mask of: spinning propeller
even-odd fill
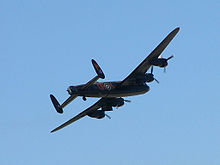
[[[111,118],[109,115],[105,114],[105,115],[108,119],[112,119]]]
[[[125,100],[124,98],[124,102],[129,102],[130,104],[131,100]]]
[[[174,57],[174,55],[171,56],[166,59],[165,58],[166,62]],[[166,73],[166,65],[164,68],[164,73]]]
[[[122,98],[124,102],[132,103],[131,102],[131,100],[127,100]],[[118,106],[117,104],[116,109],[118,109],[119,105]]]
[[[153,80],[155,80],[159,85],[159,81],[155,78],[154,79],[153,70],[153,66],[151,66],[151,73]]]
[[[130,103],[131,101],[132,100],[127,100],[123,98],[120,99],[123,99],[124,102],[126,102]],[[105,114],[105,118],[106,116],[108,119],[112,119],[111,118],[109,115]],[[116,109],[119,109],[117,108],[123,105],[118,105],[117,104]]]
[[[167,61],[174,57],[174,55],[170,56],[168,59],[167,57]]]

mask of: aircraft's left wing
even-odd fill
[[[74,117],[68,121],[58,127],[51,131],[51,133],[61,129],[66,126],[80,119],[85,116],[90,112],[94,110],[96,110],[100,108],[101,106],[100,107],[101,103],[106,99],[102,98],[99,100],[94,104],[85,110]]]
[[[123,80],[120,85],[125,85],[133,83],[133,79],[134,80],[136,76],[145,74],[147,71],[151,66],[150,61],[158,58],[163,51],[168,45],[178,32],[180,28],[178,27],[168,34],[164,40],[147,56],[138,67],[134,70],[133,71],[130,75]]]

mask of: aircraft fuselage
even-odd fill
[[[74,86],[70,86],[67,90],[70,95],[75,95],[87,97],[121,97],[132,96],[136,95],[143,94],[149,91],[149,89],[150,89],[148,85],[144,83],[136,85],[126,85],[120,86],[120,81],[116,82],[99,82],[95,83],[87,88],[82,90],[82,88],[84,85],[85,84]]]

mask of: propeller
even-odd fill
[[[109,115],[105,114],[105,115],[108,119],[112,119],[111,118]]]
[[[167,61],[173,58],[175,56],[173,55],[172,55],[165,60]],[[164,73],[166,73],[166,67],[164,67]]]
[[[151,73],[153,76],[154,80],[159,84],[159,81],[155,78],[154,79],[153,71],[153,66],[151,66]]]
[[[122,98],[124,102],[132,103],[131,102],[131,100],[127,100]],[[119,106],[117,104],[116,108],[117,110]]]
[[[167,57],[167,61],[173,58],[175,56],[173,55],[168,58]]]
[[[159,85],[159,81],[158,80],[154,78],[154,79]]]

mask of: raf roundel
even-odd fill
[[[111,90],[111,86],[109,84],[105,83],[104,84],[104,85],[107,90]]]

